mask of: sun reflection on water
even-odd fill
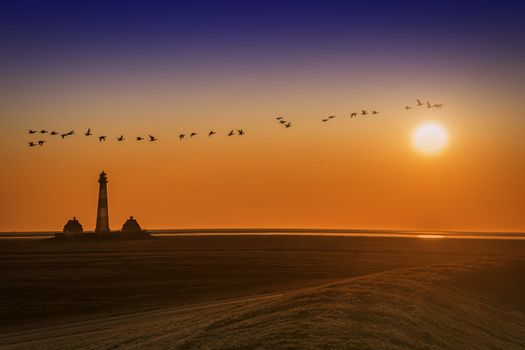
[[[436,239],[445,238],[445,236],[444,235],[426,234],[420,234],[416,235],[417,238],[430,239]]]

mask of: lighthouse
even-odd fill
[[[99,184],[99,194],[98,201],[97,216],[95,232],[97,234],[110,234],[108,211],[108,207],[107,184],[107,180],[106,173],[103,171],[100,175],[98,180]]]
[[[83,232],[82,226],[75,217],[67,222],[62,232],[58,232],[54,235],[56,239],[87,240],[114,240],[112,239],[123,240],[148,239],[151,237],[149,232],[141,228],[137,221],[131,216],[124,224],[121,231],[110,232],[108,209],[107,180],[106,172],[102,171],[99,176],[99,189],[97,215],[95,232]]]

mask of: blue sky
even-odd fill
[[[318,53],[335,49],[341,56],[349,56],[367,51],[388,53],[394,50],[410,53],[425,52],[439,55],[462,54],[494,57],[502,62],[521,60],[524,52],[523,40],[525,31],[522,21],[525,5],[518,1],[420,1],[356,1],[334,2],[324,1],[236,2],[202,1],[196,2],[152,1],[4,1],[0,6],[0,26],[3,68],[9,67],[41,65],[53,62],[66,65],[68,61],[102,57],[124,61],[145,58],[170,57],[193,52],[197,55],[218,54],[231,59],[250,52],[270,58],[290,55],[297,61],[296,53]]]

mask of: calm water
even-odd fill
[[[314,232],[276,232],[254,233],[243,233],[239,232],[229,233],[221,232],[219,233],[158,233],[153,235],[158,237],[167,236],[244,236],[248,235],[267,236],[292,235],[293,236],[317,236],[340,237],[374,237],[409,238],[432,239],[487,239],[510,240],[525,240],[525,236],[513,235],[481,235],[459,234],[452,234],[416,233],[348,233]]]
[[[407,238],[430,239],[474,239],[497,240],[525,240],[525,234],[521,233],[481,233],[447,232],[434,232],[372,231],[360,232],[356,231],[348,232],[339,232],[343,230],[327,230],[324,232],[321,230],[294,230],[272,231],[264,229],[242,230],[232,228],[231,232],[225,229],[209,230],[196,230],[154,230],[150,231],[153,236],[161,237],[174,236],[275,236],[283,235],[300,236],[316,236],[339,237],[373,237]],[[54,237],[54,233],[50,232],[0,232],[0,240],[11,240],[46,239]]]

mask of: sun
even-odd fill
[[[447,147],[448,141],[448,134],[446,129],[439,123],[432,121],[422,123],[415,128],[412,134],[412,143],[415,149],[421,153],[427,155],[435,155],[440,153]]]

